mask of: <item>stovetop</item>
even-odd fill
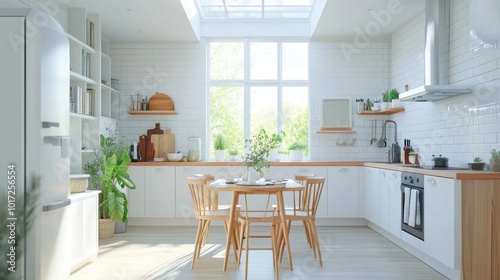
[[[441,167],[423,166],[410,166],[410,167],[418,169],[435,170],[468,170],[468,168],[456,167]]]

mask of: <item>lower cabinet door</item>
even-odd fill
[[[333,167],[328,167],[328,181],[327,179],[328,187],[328,218],[356,218],[360,217],[359,206],[359,167],[351,166],[337,166]]]
[[[145,192],[145,176],[144,172],[145,168],[144,166],[128,166],[128,172],[131,179],[134,183],[136,187],[135,189],[128,190],[128,197],[127,195],[128,203],[128,218],[140,218],[145,217],[145,200],[144,196]]]
[[[144,202],[144,213],[145,217],[160,218],[166,218],[175,217],[175,206],[176,202],[175,197],[175,166],[145,166],[145,179]]]

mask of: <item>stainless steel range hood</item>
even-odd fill
[[[449,29],[446,0],[426,0],[425,5],[425,38],[424,61],[424,85],[408,91],[401,93],[399,97],[401,101],[415,101],[419,102],[431,101],[435,101],[471,92],[471,87],[455,85],[449,85]]]

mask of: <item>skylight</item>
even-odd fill
[[[194,0],[198,9],[198,11],[203,20],[229,20],[233,19],[237,20],[242,19],[248,19],[252,20],[267,19],[277,20],[282,19],[309,19],[314,6],[315,0]]]

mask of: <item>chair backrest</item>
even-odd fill
[[[305,197],[302,191],[298,192],[298,200],[295,199],[295,191],[294,194],[294,200],[295,208],[297,209],[301,209],[305,203],[303,200]],[[295,179],[295,181],[305,187],[307,178],[314,177],[316,176],[313,174],[309,175],[295,175],[294,181]]]
[[[213,204],[212,199],[212,193],[208,189],[207,177],[187,177],[187,183],[190,190],[196,217],[198,218],[202,216],[206,215],[207,212],[211,210]]]
[[[318,207],[322,192],[323,186],[326,178],[320,177],[311,176],[306,179],[306,183],[304,184],[304,188],[302,191],[301,205],[299,206],[300,211],[306,211],[311,215],[315,216]]]

